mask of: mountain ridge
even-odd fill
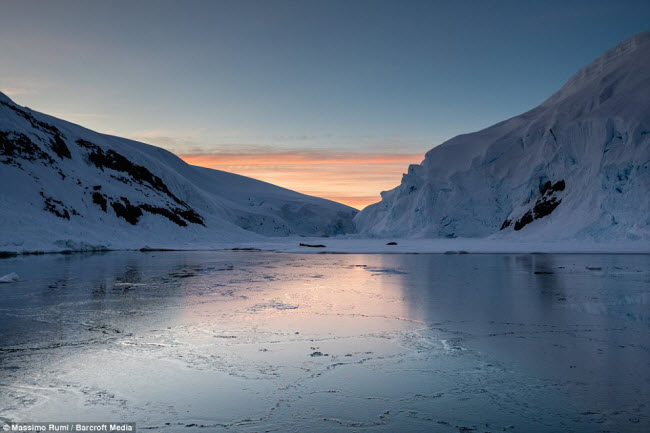
[[[309,196],[240,175],[189,165],[172,153],[151,145],[95,132],[74,124],[17,105],[7,95],[0,94],[0,251],[20,252],[31,251],[151,248],[209,247],[219,243],[257,240],[280,236],[327,236],[354,230],[352,219],[357,210],[332,201]]]
[[[381,193],[382,201],[366,208],[355,217],[355,223],[362,236],[442,237],[533,237],[557,239],[582,239],[649,238],[650,222],[643,212],[649,210],[647,195],[650,190],[650,177],[648,170],[650,134],[650,65],[644,60],[650,58],[650,32],[643,32],[617,45],[579,71],[561,88],[538,107],[479,131],[457,136],[429,150],[421,164],[411,165],[397,188]],[[566,187],[560,191],[550,189],[561,180]]]

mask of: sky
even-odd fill
[[[359,0],[285,1],[58,1],[0,0],[0,89],[19,104],[77,123],[97,131],[130,138],[168,149],[190,163],[243,174],[309,194],[325,197],[360,208],[379,200],[379,192],[396,187],[409,164],[421,162],[425,152],[455,135],[475,131],[535,107],[557,90],[576,71],[620,41],[650,28],[650,1],[478,1],[363,1]]]

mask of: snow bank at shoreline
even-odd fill
[[[269,251],[283,253],[326,254],[493,254],[560,253],[591,254],[650,254],[650,243],[643,241],[594,241],[590,240],[540,241],[519,241],[483,238],[479,239],[462,238],[452,239],[369,239],[338,237],[328,238],[319,237],[315,238],[292,237],[271,239],[264,241],[211,244],[207,243],[183,244],[175,244],[164,242],[157,244],[140,246],[132,245],[125,245],[110,247],[61,243],[58,247],[53,245],[32,249],[17,248],[9,251],[0,251],[0,258],[31,254],[116,251],[209,251],[230,250],[237,252]]]

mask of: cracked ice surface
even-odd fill
[[[115,252],[99,254],[52,255],[1,259],[0,275],[16,272],[22,280],[0,286],[0,421],[136,421],[139,427],[163,431],[367,431],[371,432],[568,431],[645,431],[650,429],[648,410],[650,396],[650,255],[438,255],[309,255],[256,252]]]

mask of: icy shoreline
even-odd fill
[[[85,253],[95,253],[113,251],[218,251],[230,250],[235,252],[266,251],[282,253],[326,254],[511,254],[533,254],[538,253],[551,254],[650,254],[650,243],[644,240],[632,241],[590,241],[584,240],[546,241],[517,241],[485,238],[481,239],[382,239],[374,238],[368,239],[340,237],[328,238],[319,237],[313,238],[292,237],[265,241],[211,244],[207,243],[178,244],[134,245],[94,246],[86,244],[67,243],[65,248],[54,245],[25,248],[16,248],[0,247],[0,258],[14,257],[24,255]]]

